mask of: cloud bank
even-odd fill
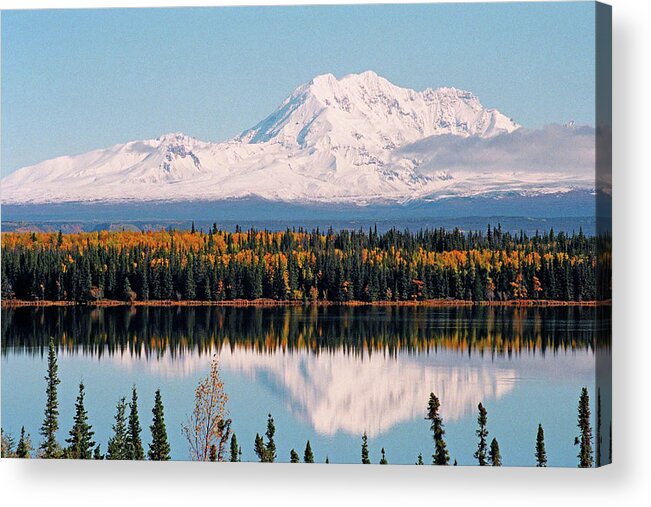
[[[410,158],[417,163],[417,169],[422,175],[441,177],[443,173],[456,177],[460,173],[486,174],[484,173],[558,175],[564,179],[571,179],[579,184],[594,187],[595,171],[595,129],[591,127],[569,127],[557,125],[551,125],[537,130],[521,128],[509,134],[502,134],[489,138],[468,137],[464,138],[447,135],[430,137],[404,147],[398,151],[399,156]]]

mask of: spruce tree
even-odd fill
[[[544,432],[543,428],[541,424],[539,424],[537,433],[535,454],[536,460],[536,467],[547,467],[547,457],[545,447],[544,436]]]
[[[488,434],[487,427],[487,412],[481,401],[478,405],[479,414],[478,417],[478,428],[475,432],[479,439],[477,451],[473,455],[478,461],[479,466],[488,466],[487,455],[487,440]]]
[[[308,439],[304,453],[304,463],[314,463],[314,456],[310,443]]]
[[[416,465],[424,465],[424,463],[422,453],[419,453],[417,458]]]
[[[368,441],[367,435],[365,431],[362,437],[362,441],[361,456],[362,464],[371,464],[371,462],[369,458]]]
[[[144,460],[144,451],[141,438],[141,432],[142,430],[139,422],[138,407],[138,397],[135,384],[132,388],[132,398],[129,405],[130,411],[128,421],[128,425],[126,441],[127,453],[127,459],[134,460]]]
[[[156,389],[154,406],[152,410],[153,416],[153,421],[150,427],[152,437],[152,441],[149,446],[148,455],[149,460],[156,461],[166,461],[170,459],[170,448],[164,418],[164,409],[160,389]]]
[[[24,425],[21,429],[20,439],[16,448],[16,457],[23,459],[29,458],[32,449],[30,435],[25,433]]]
[[[274,440],[275,430],[274,420],[271,414],[268,414],[267,429],[265,434],[267,438],[266,449],[266,462],[273,463],[277,457],[276,452],[276,448]]]
[[[267,462],[266,447],[263,439],[260,435],[256,433],[254,448],[254,451],[258,458],[261,463]]]
[[[502,460],[499,447],[498,441],[494,438],[493,438],[490,445],[489,458],[492,466],[502,466]]]
[[[103,460],[104,458],[104,454],[103,456],[100,449],[100,445],[98,444],[95,448],[93,454],[93,459],[96,460]]]
[[[67,450],[69,459],[91,459],[93,450],[95,443],[92,439],[94,433],[91,426],[88,421],[88,415],[84,405],[84,399],[85,395],[83,381],[79,385],[79,393],[76,401],[75,408],[74,424],[69,434],[70,436],[66,441],[69,445]]]
[[[290,452],[290,463],[300,463],[300,457],[293,447]]]
[[[231,437],[230,446],[230,461],[233,462],[238,462],[239,460],[240,449],[238,444],[236,435],[233,433]]]
[[[383,447],[381,450],[381,458],[379,464],[382,465],[387,465],[388,463],[387,459],[386,458],[385,450]]]
[[[428,414],[426,418],[431,421],[431,432],[432,430],[435,446],[435,452],[432,456],[434,465],[449,465],[449,455],[444,438],[445,432],[443,425],[442,419],[439,413],[440,405],[439,399],[431,392],[428,404]]]
[[[327,455],[324,462],[325,464],[329,464],[330,462],[329,463],[329,458]]]
[[[128,459],[127,444],[127,429],[125,412],[126,410],[126,402],[124,397],[118,401],[116,408],[115,422],[113,426],[113,435],[108,442],[106,458],[109,460],[123,460]]]
[[[578,408],[578,425],[580,432],[579,440],[580,450],[578,455],[580,468],[590,468],[593,464],[592,439],[592,431],[590,419],[591,415],[590,406],[590,402],[587,388],[583,387],[581,393]]]
[[[45,417],[41,429],[41,433],[43,440],[40,445],[41,457],[47,459],[59,458],[62,457],[62,451],[56,439],[56,433],[59,427],[58,422],[59,411],[58,410],[58,404],[57,387],[60,382],[58,375],[57,357],[56,355],[53,338],[50,338],[49,344],[48,361],[48,370],[45,379],[47,383],[46,390],[46,400]]]

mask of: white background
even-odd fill
[[[651,178],[651,165],[648,154],[651,147],[651,85],[649,65],[651,58],[651,18],[648,0],[609,0],[613,6],[614,212],[614,426],[614,464],[599,470],[549,469],[498,469],[422,467],[407,466],[289,465],[165,463],[0,460],[0,497],[4,505],[154,505],[334,505],[464,505],[535,506],[574,505],[648,505],[651,500],[651,400],[649,371],[651,366],[649,317],[651,313],[651,281],[649,277]],[[248,2],[206,1],[123,1],[91,0],[62,1],[0,0],[0,8],[156,6],[239,4]],[[302,3],[334,3],[323,1]]]

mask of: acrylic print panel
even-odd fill
[[[2,14],[2,457],[388,464],[596,467],[611,462],[610,315],[610,8],[600,4],[564,2],[101,10],[7,11]]]

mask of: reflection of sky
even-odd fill
[[[341,351],[316,353],[304,352],[262,354],[237,348],[223,350],[220,358],[234,429],[244,446],[244,459],[253,459],[252,442],[256,432],[264,433],[267,412],[271,412],[276,420],[279,460],[285,460],[292,446],[302,450],[308,437],[321,461],[327,452],[332,462],[358,462],[360,433],[367,430],[375,455],[383,445],[392,463],[412,463],[420,451],[428,460],[432,440],[424,416],[429,394],[432,390],[440,397],[451,455],[463,463],[472,463],[475,441],[476,404],[482,400],[489,412],[489,431],[499,439],[506,464],[523,465],[532,464],[535,433],[539,421],[545,426],[550,464],[575,465],[576,448],[572,445],[576,427],[576,406],[581,385],[593,386],[594,354],[575,351],[542,357],[527,353],[513,358],[467,355],[452,351],[416,355],[403,353],[393,357],[376,352],[369,356],[350,355]],[[59,357],[60,371],[61,439],[65,438],[72,416],[78,380],[85,378],[90,422],[96,425],[97,437],[105,449],[117,398],[128,393],[134,381],[140,390],[140,411],[144,440],[148,441],[152,391],[160,386],[166,406],[166,417],[174,458],[186,458],[186,446],[180,434],[180,426],[192,404],[193,391],[199,377],[207,373],[210,356],[187,353],[180,356],[138,357],[128,353],[100,358],[62,353]],[[23,423],[36,441],[44,404],[45,358],[9,352],[2,360],[2,426],[16,435]]]

